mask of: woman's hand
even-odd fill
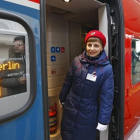
[[[63,108],[64,104],[64,102],[62,102],[59,100],[60,109],[61,108]]]
[[[105,125],[98,123],[96,130],[97,129],[100,131],[105,131],[106,130],[108,125]]]

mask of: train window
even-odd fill
[[[3,26],[0,26],[0,122],[2,122],[8,120],[24,113],[31,105],[32,104],[35,97],[35,91],[32,87],[36,85],[32,79],[31,77],[35,77],[36,76],[32,68],[35,63],[34,53],[35,51],[33,47],[32,49],[28,46],[32,46],[35,44],[31,44],[34,42],[33,34],[28,33],[22,24],[19,23],[14,21],[2,19],[0,19],[0,22],[3,23]],[[32,37],[32,39],[29,38]],[[30,72],[32,71],[33,73]]]
[[[27,92],[27,86],[28,76],[25,75],[29,75],[29,70],[26,71],[26,51],[25,40],[25,36],[18,35],[20,36],[12,35],[8,35],[0,34],[0,73],[0,87],[1,85],[0,95],[1,99],[2,97],[14,95],[22,93]]]
[[[138,83],[139,81],[140,83],[140,39],[133,38],[132,41],[132,54],[131,69],[132,83],[134,85]]]

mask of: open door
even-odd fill
[[[125,46],[124,45],[124,18],[122,2],[121,0],[117,1],[101,0],[98,1],[107,3],[106,8],[106,15],[108,20],[106,21],[108,22],[106,27],[108,35],[108,55],[111,63],[113,67],[114,77],[114,82],[115,86],[114,93],[114,105],[112,113],[112,119],[109,126],[108,133],[108,138],[106,137],[106,139],[118,140],[122,140],[124,137],[124,79],[125,75],[124,70],[124,65],[125,61],[124,56],[125,51],[124,50]],[[103,140],[106,135],[107,136],[104,131],[101,135],[101,136]]]
[[[98,133],[97,140],[107,140],[113,138],[115,139],[119,134],[119,139],[123,134],[123,100],[122,96],[124,95],[123,86],[124,85],[123,80],[118,81],[118,75],[121,71],[121,79],[123,79],[123,61],[122,63],[123,57],[123,42],[124,42],[123,38],[124,34],[123,30],[118,29],[118,23],[120,27],[123,26],[123,22],[117,20],[120,16],[117,12],[120,7],[118,6],[116,1],[110,2],[112,1],[94,1],[90,0],[84,1],[73,1],[70,3],[59,2],[55,2],[48,0],[46,2],[47,33],[48,38],[47,39],[47,55],[48,83],[49,107],[51,108],[57,102],[57,114],[56,118],[57,124],[57,130],[54,134],[50,134],[50,139],[52,140],[61,139],[60,130],[60,126],[62,114],[62,110],[59,106],[59,94],[63,84],[65,77],[67,71],[70,64],[74,57],[82,53],[85,48],[84,39],[85,36],[88,31],[95,29],[102,31],[106,36],[107,40],[107,44],[105,48],[107,54],[114,68],[115,90],[115,98],[121,103],[118,107],[115,99],[114,108],[111,123],[108,128],[105,132]],[[116,129],[118,134],[116,137]],[[113,14],[116,12],[117,14]],[[119,50],[122,49],[122,51]]]

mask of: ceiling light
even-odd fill
[[[64,2],[68,2],[66,3],[73,1],[71,0],[62,0]]]

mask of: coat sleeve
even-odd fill
[[[110,123],[112,109],[113,107],[114,91],[114,81],[112,67],[111,68],[111,69],[103,84],[101,88],[100,95],[100,108],[99,113],[98,122],[102,124],[106,124],[105,125]]]
[[[5,88],[10,88],[15,87],[19,85],[18,77],[15,76],[11,77],[13,76],[9,77],[8,78],[8,74],[15,73],[14,69],[13,71],[7,69],[9,68],[5,67],[5,70],[1,71],[0,74],[0,86],[4,87]],[[7,61],[5,61],[2,63],[7,63]]]
[[[65,102],[66,97],[72,85],[73,77],[74,73],[75,59],[74,59],[70,66],[70,67],[66,75],[65,81],[63,85],[62,89],[60,93],[59,98],[61,102]]]
[[[15,87],[19,85],[18,77],[12,76],[14,77],[7,77],[9,76],[7,75],[12,73],[6,69],[5,71],[1,72],[0,73],[0,77],[1,81],[0,82],[0,86],[4,87],[5,88],[10,88]]]

